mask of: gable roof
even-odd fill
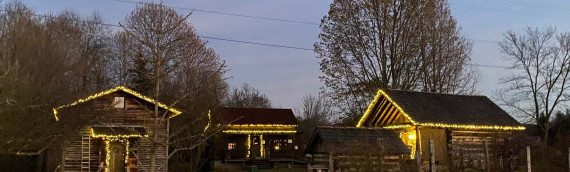
[[[369,109],[362,117],[357,127],[363,125],[365,120],[377,112],[374,108],[379,103],[378,99],[386,99],[398,109],[411,124],[416,125],[432,127],[471,128],[493,129],[524,130],[523,126],[487,97],[485,96],[459,95],[431,93],[414,92],[410,91],[388,90],[381,90],[380,88],[374,101],[370,104]]]
[[[122,91],[129,94],[146,101],[150,103],[154,104],[155,100],[151,98],[145,96],[139,93],[124,86],[118,86],[113,88],[93,94],[87,97],[79,99],[72,103],[53,108],[53,113],[56,120],[59,120],[58,114],[59,110],[89,101],[106,95],[120,91]],[[166,109],[174,114],[169,117],[171,118],[176,116],[182,113],[181,111],[174,108],[170,108],[166,105],[160,102],[159,101],[157,105],[161,108]]]
[[[336,153],[352,153],[360,151],[358,150],[373,151],[377,151],[373,148],[381,149],[383,146],[382,153],[395,154],[408,154],[411,152],[408,148],[402,141],[394,130],[389,129],[369,128],[343,127],[325,127],[321,126],[316,128],[308,145],[307,151],[313,151],[315,144],[321,143],[327,151],[333,151]]]
[[[229,122],[233,121],[230,125],[268,125],[266,124],[275,125],[298,125],[297,121],[291,109],[280,109],[258,108],[235,108],[225,107],[220,109],[220,117],[223,122]]]

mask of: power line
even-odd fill
[[[538,17],[546,17],[551,18],[568,20],[570,18],[565,18],[561,17],[546,15],[541,15],[532,13],[528,13],[516,11],[505,9],[501,9],[485,7],[473,5],[467,4],[456,3],[449,2],[447,3],[451,4],[470,8],[487,10],[491,11],[506,12],[514,13],[524,15]]]
[[[274,21],[283,22],[293,23],[311,25],[321,25],[318,23],[304,21],[290,20],[291,19],[274,18],[264,17],[248,15],[239,14],[223,12],[207,10],[200,9],[194,8],[190,8],[175,6],[173,6],[163,5],[170,8],[187,10],[192,11],[207,13],[223,15],[238,17],[250,18]],[[151,3],[126,0],[112,0],[114,1],[127,3],[136,4],[149,4]]]
[[[292,20],[288,19],[280,19],[263,17],[257,16],[253,16],[240,14],[223,12],[215,11],[204,10],[195,8],[190,8],[175,6],[171,6],[165,5],[166,7],[178,9],[208,13],[217,14],[219,14],[231,16],[244,17],[249,18],[266,20],[282,22],[298,23],[299,24],[320,25],[317,23],[309,22]],[[114,1],[127,3],[136,4],[149,4],[151,3],[145,2],[141,2],[126,0],[112,0]],[[470,40],[478,42],[491,43],[498,43],[498,41],[487,40],[477,39],[470,39]],[[220,40],[236,42],[240,42],[240,41],[220,39],[213,38],[204,36],[204,38]],[[299,49],[308,49],[306,48],[296,47],[292,47],[290,48]],[[262,45],[265,43],[252,43],[254,44],[258,45]],[[243,41],[243,43],[251,43],[247,41]],[[282,46],[286,48],[290,46]],[[274,46],[277,47],[283,47],[281,46]],[[269,45],[272,46],[274,45]]]
[[[468,63],[467,65],[477,66],[480,67],[495,68],[507,69],[511,69],[513,68],[505,66],[493,65],[480,64],[476,63]]]
[[[276,44],[264,43],[247,41],[231,39],[207,36],[197,35],[197,36],[201,38],[213,40],[217,40],[231,42],[248,44],[266,46],[284,48],[292,49],[309,51],[313,51],[313,49],[309,48],[299,47],[284,45]],[[48,15],[44,15],[32,13],[27,13],[12,11],[1,9],[0,10],[1,11],[13,13],[25,14],[34,16],[39,17],[57,19],[61,19],[63,18]],[[78,21],[93,24],[98,24],[111,27],[115,27],[120,28],[125,27],[115,24],[103,23],[86,21],[82,20],[78,20]]]
[[[243,43],[258,45],[267,46],[278,47],[282,48],[286,48],[302,50],[313,51],[313,49],[300,47],[296,47],[283,45],[272,44],[262,43],[246,41],[237,40],[221,38],[212,37],[204,36],[199,36],[199,37],[208,39],[219,40],[232,42]]]
[[[562,10],[566,12],[566,11],[570,10],[570,9],[566,8],[562,8],[553,6],[547,6],[539,4],[533,4],[521,2],[508,0],[498,0],[496,1],[500,1],[508,3],[520,5],[524,5],[528,6],[537,7],[545,9],[549,9],[549,10],[553,9]]]
[[[276,44],[262,43],[256,42],[246,41],[231,39],[215,37],[197,35],[198,37],[207,39],[224,41],[231,42],[248,44],[275,47],[293,49],[307,51],[313,51],[313,49],[311,48],[298,47],[283,45]],[[57,19],[67,19],[65,18],[57,17],[48,15],[44,15],[32,13],[26,13],[1,9],[0,10],[1,11],[12,13],[25,14],[34,16],[39,17]],[[511,68],[505,66],[489,65],[474,63],[469,63],[466,65],[471,65],[480,67],[499,68],[505,69],[509,69]],[[116,27],[120,28],[125,27],[115,24],[103,23],[97,22],[93,22],[81,20],[75,20],[77,21],[94,24],[97,24],[112,27]],[[68,19],[66,20],[70,20],[72,19]]]

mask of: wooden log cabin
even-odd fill
[[[399,135],[401,140],[412,150],[410,154],[412,158],[420,158],[424,164],[428,164],[430,148],[428,140],[432,140],[436,165],[458,169],[465,168],[471,168],[482,169],[487,167],[485,158],[487,150],[494,157],[500,157],[489,164],[494,165],[505,165],[507,160],[502,159],[498,149],[507,142],[514,132],[522,131],[526,128],[518,122],[498,106],[485,96],[458,95],[414,92],[393,90],[384,90],[380,89],[355,127],[368,128],[382,128],[395,130]]]
[[[221,108],[215,117],[219,121],[217,125],[225,125],[224,131],[215,138],[215,160],[226,163],[237,162],[241,163],[246,162],[259,163],[260,168],[268,168],[270,164],[274,164],[274,162],[291,162],[297,154],[298,147],[295,142],[297,133],[296,128],[298,124],[296,119],[291,109],[244,108]]]
[[[401,141],[398,135],[395,131],[390,129],[372,128],[340,127],[328,126],[320,126],[315,129],[305,151],[306,154],[310,155],[308,159],[308,171],[402,171],[401,166],[408,156],[410,151],[406,145]]]
[[[131,172],[140,171],[149,171],[151,164],[152,144],[156,144],[155,162],[157,171],[162,172],[166,171],[168,161],[167,156],[168,149],[166,143],[169,119],[182,113],[178,109],[170,108],[164,104],[158,103],[160,115],[155,118],[154,111],[154,100],[123,86],[119,86],[79,99],[72,103],[54,108],[54,117],[63,124],[64,128],[61,147],[62,164],[60,166],[61,171],[103,171],[112,172],[127,171]]]

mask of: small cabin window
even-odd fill
[[[228,150],[234,150],[236,147],[236,143],[228,143]]]
[[[114,97],[113,102],[112,104],[114,108],[125,108],[125,97]]]

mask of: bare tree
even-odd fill
[[[563,104],[568,101],[570,95],[569,91],[570,69],[570,33],[566,32],[557,34],[555,29],[551,28],[540,30],[536,28],[526,28],[523,33],[518,33],[511,31],[505,33],[505,39],[499,43],[503,54],[512,62],[512,68],[518,72],[510,77],[504,78],[503,83],[509,87],[500,91],[499,98],[505,106],[531,120],[539,126],[544,134],[543,141],[545,145],[548,143],[548,132],[552,125],[551,120],[556,111],[562,111]]]
[[[319,95],[315,96],[308,94],[302,97],[301,104],[301,108],[296,110],[297,118],[299,122],[298,130],[304,134],[300,143],[304,144],[308,143],[312,133],[317,126],[322,126],[331,124],[334,119],[335,114],[334,110],[334,106],[331,101],[324,96]]]
[[[232,107],[253,108],[271,108],[271,103],[267,96],[263,94],[258,90],[246,83],[244,83],[241,88],[234,88],[225,100],[224,104],[228,107]]]
[[[334,110],[333,112],[334,107],[331,101],[324,96],[319,95],[315,96],[308,94],[302,97],[301,104],[301,109],[296,109],[297,114],[299,115],[298,118],[302,120],[308,120],[312,123],[316,125],[323,125],[331,123],[334,117]]]
[[[205,116],[197,116],[192,113],[205,115],[207,110],[219,106],[221,98],[225,96],[227,85],[224,77],[225,71],[225,64],[219,58],[212,49],[206,48],[206,42],[201,41],[195,33],[190,23],[186,20],[189,15],[180,15],[174,9],[168,8],[161,4],[145,3],[128,15],[123,26],[124,31],[116,34],[116,42],[122,49],[116,53],[130,59],[117,58],[118,64],[125,63],[129,64],[117,66],[128,66],[129,70],[120,72],[119,76],[126,76],[125,82],[143,92],[151,93],[153,98],[167,102],[172,106],[179,103],[185,106],[187,111],[190,115],[184,118],[181,123],[175,123],[174,131],[165,137],[155,135],[151,136],[150,159],[150,171],[155,171],[157,163],[157,148],[166,147],[179,142],[169,142],[173,139],[186,141],[199,144],[206,144],[207,136],[195,137],[203,134],[203,130],[196,131],[199,126],[189,122],[189,118],[199,119]],[[159,113],[159,108],[155,104],[153,116],[149,117],[154,124],[154,130],[158,130],[161,125],[169,125],[169,121],[166,113]],[[194,144],[178,144],[167,159],[179,151],[192,150],[201,146]]]
[[[468,66],[471,45],[465,38],[460,35],[460,30],[448,7],[446,0],[422,0],[418,1],[392,0],[383,1],[379,0],[335,0],[330,6],[329,14],[321,20],[319,40],[315,45],[315,51],[321,60],[320,64],[323,75],[321,79],[326,87],[323,91],[340,105],[340,110],[346,114],[347,121],[352,121],[361,114],[366,105],[378,88],[386,88],[429,92],[467,94],[473,93],[477,78],[477,74],[474,68]]]
[[[37,156],[37,170],[41,171],[42,164],[45,157],[43,153],[49,147],[61,141],[62,126],[56,122],[52,115],[52,108],[65,103],[76,97],[84,96],[84,92],[104,87],[108,84],[105,70],[95,70],[105,65],[107,44],[106,27],[95,23],[102,21],[95,15],[82,20],[74,13],[68,11],[55,15],[37,15],[23,4],[16,2],[11,2],[4,5],[0,14],[0,74],[0,154],[22,156]]]
[[[196,36],[193,31],[190,25],[186,20],[187,16],[180,15],[173,9],[168,8],[160,4],[151,3],[138,6],[135,10],[128,15],[123,26],[127,39],[132,44],[139,48],[133,60],[138,63],[143,63],[132,69],[136,71],[142,79],[146,80],[145,84],[152,84],[146,86],[152,90],[139,90],[143,92],[150,92],[155,101],[154,111],[153,116],[149,117],[154,126],[152,129],[153,133],[157,133],[164,124],[168,126],[167,121],[161,119],[168,119],[166,113],[160,113],[158,105],[161,91],[161,84],[165,78],[171,74],[178,66],[182,58],[182,53],[189,39]],[[161,137],[157,134],[153,134],[151,138],[150,155],[150,167],[149,171],[154,172],[157,168],[157,149],[168,146],[168,140],[169,136]]]

